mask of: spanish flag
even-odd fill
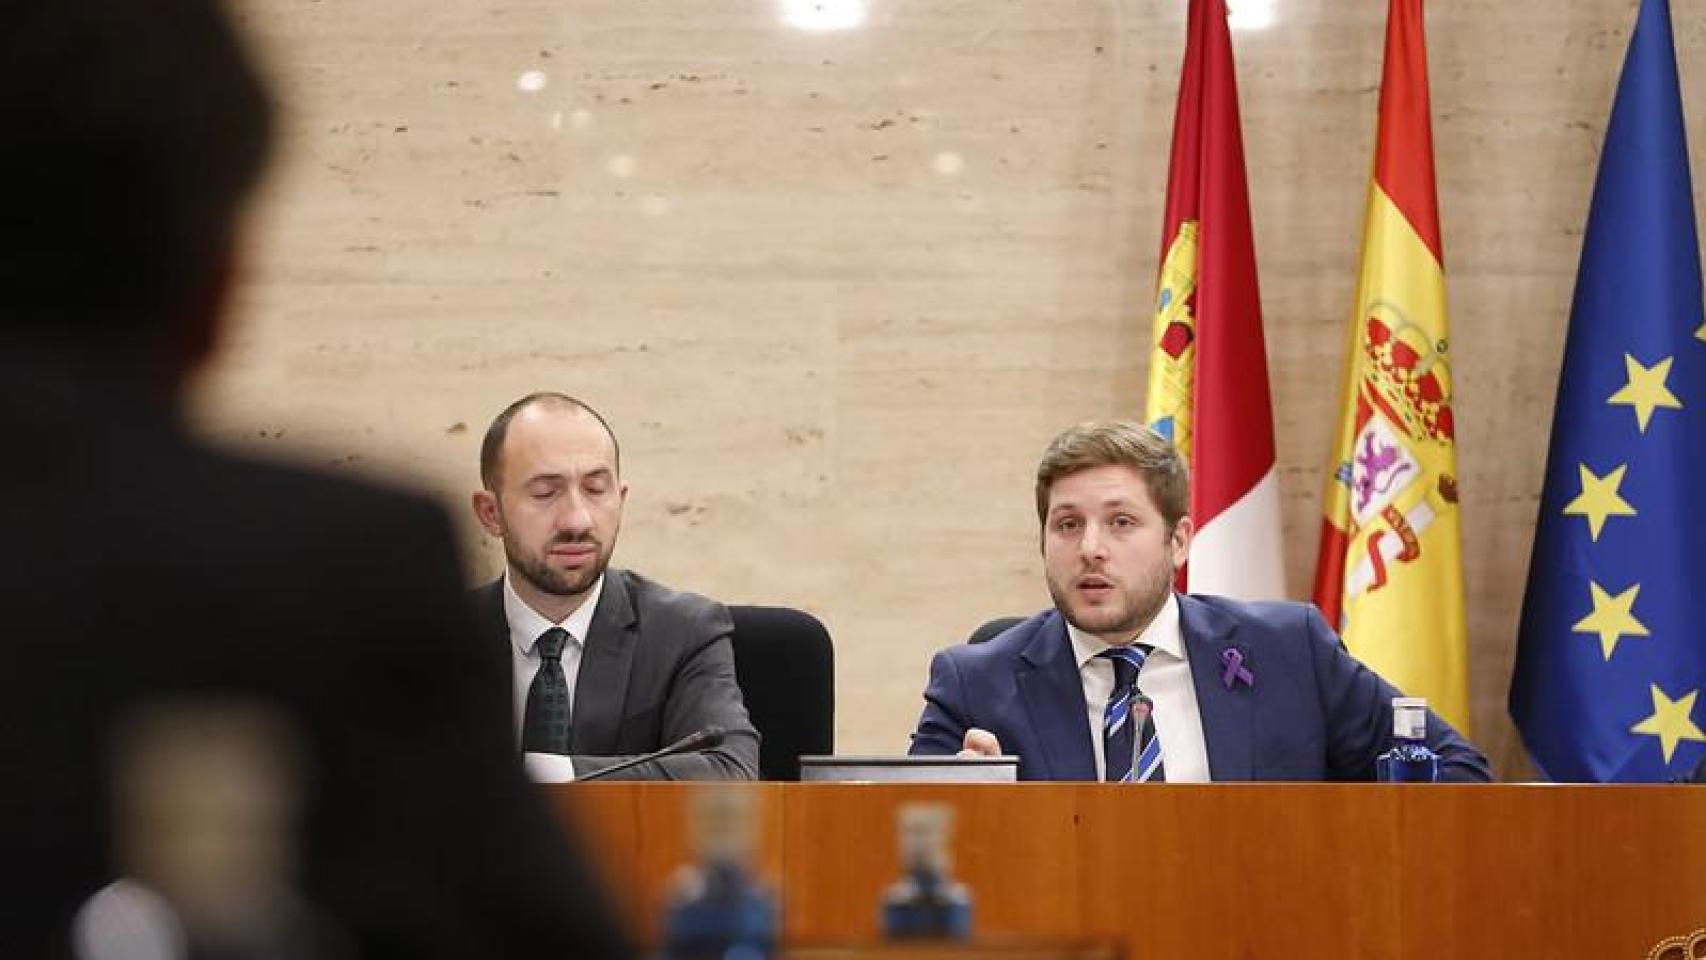
[[[1277,599],[1285,596],[1271,404],[1231,46],[1224,0],[1190,0],[1186,48],[1176,109],[1145,414],[1146,423],[1171,439],[1192,467],[1190,512],[1197,531],[1181,586],[1192,591],[1253,599]]]
[[[1422,0],[1390,0],[1373,176],[1367,198],[1360,277],[1346,339],[1339,421],[1327,477],[1314,599],[1355,656],[1409,695],[1422,696],[1458,730],[1468,730],[1465,617],[1447,311],[1434,173]]]

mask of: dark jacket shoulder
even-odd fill
[[[733,633],[732,617],[724,604],[696,593],[675,590],[634,571],[612,567],[605,572],[605,580],[594,616],[594,627],[638,625],[641,630],[676,636],[685,632],[708,633],[714,637]],[[504,606],[504,576],[500,576],[470,590],[469,599],[481,630],[492,640],[508,641],[507,617]]]
[[[611,581],[619,583],[629,599],[642,631],[657,630],[668,632],[708,632],[714,636],[731,634],[733,629],[732,617],[724,604],[699,594],[673,589],[634,571],[613,569],[608,574]],[[607,582],[605,596],[610,597],[611,583]]]

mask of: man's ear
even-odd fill
[[[503,539],[505,533],[497,495],[489,490],[483,489],[472,493],[471,504],[475,517],[487,534],[495,538]]]
[[[1186,515],[1181,517],[1175,525],[1170,537],[1173,550],[1173,559],[1175,570],[1182,568],[1188,559],[1190,545],[1194,536],[1194,525],[1190,517]]]

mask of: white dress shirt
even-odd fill
[[[588,630],[602,592],[603,576],[597,580],[580,606],[560,622],[552,622],[526,604],[513,589],[507,570],[504,579],[504,610],[511,638],[517,741],[522,737],[528,693],[542,661],[537,645],[538,638],[553,627],[560,627],[569,634],[561,655],[561,663],[567,686],[571,717],[580,663]],[[574,770],[569,758],[558,755],[528,752],[524,756],[524,763],[533,779],[545,782],[566,782],[574,779]]]
[[[1170,593],[1165,604],[1134,642],[1153,647],[1138,676],[1138,689],[1153,702],[1153,718],[1161,749],[1167,782],[1207,782],[1211,780],[1200,714],[1194,688],[1190,663],[1184,648],[1177,597]],[[1110,645],[1068,623],[1067,630],[1079,665],[1098,779],[1105,779],[1103,724],[1105,709],[1115,683],[1113,663],[1098,655]]]

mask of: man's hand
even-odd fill
[[[988,731],[975,727],[967,730],[964,737],[962,750],[956,755],[961,758],[976,757],[997,757],[1001,755],[1001,746],[996,736]]]

